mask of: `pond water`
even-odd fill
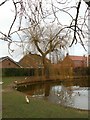
[[[54,82],[50,83],[52,82],[43,83],[35,84],[31,85],[18,88],[19,91],[23,92],[28,95],[30,95],[30,97],[35,97],[46,100],[50,101],[50,102],[66,106],[84,110],[90,110],[89,103],[90,105],[90,100],[89,95],[90,89],[89,89],[90,87],[88,86],[88,82],[86,81],[77,80],[73,82],[68,81],[66,82]]]

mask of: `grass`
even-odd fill
[[[30,98],[30,102],[28,105],[25,101],[25,94],[19,92],[15,90],[11,90],[13,91],[4,91],[2,94],[2,114],[3,118],[88,118],[88,112],[84,111],[80,111],[75,109],[70,108],[66,108],[62,106],[54,104],[44,100],[35,98]],[[3,78],[4,83],[3,85],[3,89],[7,89],[5,88],[10,85],[16,78],[11,77],[9,78]]]
[[[26,78],[24,77],[3,77],[2,80],[4,82],[3,87],[6,87],[11,84],[16,80],[19,81],[20,80],[24,80]]]

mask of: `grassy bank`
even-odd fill
[[[75,109],[68,108],[62,107],[64,106],[57,105],[41,99],[34,98],[28,97],[30,98],[30,102],[28,105],[25,101],[25,94],[19,92],[13,89],[7,89],[10,87],[14,80],[18,79],[17,78],[13,78],[9,77],[11,78],[3,78],[4,83],[3,86],[2,101],[3,101],[2,104],[2,111],[3,115],[2,113],[3,118],[87,118],[88,116],[88,112],[84,111],[80,111]]]
[[[53,104],[47,101],[42,100],[33,98],[30,98],[30,102],[28,105],[25,101],[25,95],[16,91],[11,91],[13,92],[4,92],[2,98],[3,96],[3,107],[2,105],[3,115],[2,113],[3,118],[86,118],[88,117],[88,113],[87,112],[75,110],[76,109],[65,108],[61,106]]]

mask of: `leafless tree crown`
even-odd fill
[[[84,40],[86,36],[86,34],[88,34],[87,30],[89,29],[87,24],[88,16],[88,10],[89,8],[86,4],[86,8],[83,14],[83,16],[80,16],[80,13],[82,8],[82,4],[84,4],[83,0],[2,0],[4,1],[0,2],[0,7],[2,7],[10,1],[13,3],[14,13],[14,17],[9,29],[7,33],[4,33],[1,29],[0,32],[0,39],[8,42],[9,51],[10,49],[11,51],[10,46],[13,41],[16,44],[24,42],[27,42],[22,39],[23,34],[26,34],[28,30],[30,32],[30,36],[32,35],[33,40],[34,40],[34,44],[42,44],[44,41],[45,43],[45,37],[41,42],[40,37],[42,40],[43,36],[44,35],[42,35],[44,31],[42,26],[44,26],[44,28],[51,25],[56,24],[57,27],[58,25],[60,29],[56,30],[56,31],[52,36],[52,37],[48,43],[47,46],[49,45],[50,46],[52,42],[54,42],[54,46],[57,44],[62,47],[64,48],[65,46],[60,43],[60,41],[57,43],[56,40],[59,36],[59,38],[64,40],[62,37],[66,38],[66,36],[72,35],[72,39],[73,40],[69,41],[69,46],[71,46],[75,43],[80,42],[84,49],[86,50],[84,43]],[[13,30],[14,25],[17,21],[18,19],[18,24],[19,24],[16,30],[15,29]],[[17,35],[19,40],[16,40],[12,37],[14,34]],[[64,21],[62,21],[63,16],[64,17],[66,16],[67,20],[66,18],[65,20],[67,24],[66,25]],[[64,36],[60,35],[63,33],[64,30],[65,32]],[[38,35],[36,34],[37,30],[36,30],[38,27]],[[53,50],[53,46],[50,50],[52,51]],[[39,48],[38,47],[39,52],[41,52]],[[47,48],[48,47],[45,47],[45,51]],[[37,37],[38,37],[39,34],[39,40]],[[52,28],[53,27],[49,28],[52,29]],[[51,35],[47,36],[50,37],[50,36]],[[35,38],[37,38],[36,41]],[[36,46],[40,47],[38,45]],[[47,31],[48,33],[48,28]],[[47,51],[48,53],[48,50]]]

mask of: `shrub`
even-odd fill
[[[33,68],[3,68],[2,71],[2,76],[34,76],[35,74],[35,69]]]

